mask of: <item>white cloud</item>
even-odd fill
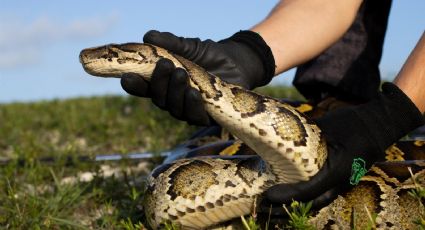
[[[32,47],[27,47],[21,46],[23,47],[19,47],[15,50],[10,49],[6,50],[0,49],[0,69],[12,69],[26,65],[34,64],[36,63],[38,59],[37,54],[38,54],[37,50]]]
[[[45,16],[41,16],[32,21],[28,22],[20,18],[0,18],[0,68],[7,69],[15,68],[30,64],[36,63],[42,54],[45,48],[52,44],[65,41],[69,42],[98,37],[102,36],[113,28],[118,20],[116,15],[88,18],[65,22],[61,22]]]

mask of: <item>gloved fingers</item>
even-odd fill
[[[120,82],[123,89],[129,94],[134,96],[145,97],[150,97],[149,82],[148,82],[142,78],[143,77],[139,75],[134,73],[125,73],[121,78]]]
[[[152,74],[150,85],[150,89],[152,101],[155,105],[162,109],[166,108],[167,95],[169,87],[169,82],[172,75],[175,70],[175,66],[170,60],[166,59],[160,59],[157,63],[155,68]]]
[[[314,197],[319,195],[320,193],[311,189],[318,185],[311,181],[307,182],[300,182],[296,184],[279,184],[274,186],[270,188],[266,191],[266,195],[267,199],[274,203],[282,203],[288,204],[293,200],[302,201],[306,201],[310,200]]]
[[[184,102],[185,96],[185,92],[188,87],[190,87],[188,79],[188,76],[186,71],[178,67],[173,73],[169,80],[167,97],[166,104],[167,108],[168,108],[171,115],[179,119],[183,119]]]
[[[344,185],[342,186],[338,186],[330,189],[314,199],[313,198],[312,207],[314,207],[316,209],[322,208],[330,203],[340,194],[344,191],[346,191],[349,187],[348,185]]]
[[[331,188],[334,188],[341,180],[342,176],[346,175],[339,173],[338,166],[335,161],[336,157],[330,155],[325,163],[318,173],[314,176],[308,181],[299,182],[294,184],[281,184],[275,185],[268,189],[265,193],[266,197],[270,202],[275,203],[289,203],[293,200],[299,201],[306,202],[313,200]]]
[[[185,93],[184,116],[188,123],[192,125],[205,126],[209,126],[212,122],[212,121],[209,116],[204,107],[204,104],[200,92],[196,90],[194,88],[188,87]]]
[[[166,49],[174,53],[184,57],[190,60],[197,59],[199,51],[204,49],[201,49],[202,43],[199,38],[189,38],[179,37],[171,33],[167,32],[160,32],[155,30],[151,30],[144,35],[143,40],[145,43],[149,43]]]
[[[339,186],[332,188],[323,193],[312,200],[308,201],[301,201],[305,203],[312,201],[312,207],[317,210],[327,205],[333,201],[341,192],[346,191],[346,190],[348,186]],[[271,200],[265,199],[263,200],[262,200],[258,207],[257,211],[260,213],[264,213],[268,214],[269,213],[273,216],[286,216],[287,214],[283,207],[283,204],[279,203],[273,203],[269,201]],[[299,201],[295,199],[288,202],[284,203],[289,210],[290,212],[290,206],[292,202],[293,201]]]
[[[266,214],[266,215],[270,214],[270,216],[285,216],[287,215],[283,207],[283,204],[279,203],[274,203],[270,202],[266,197],[265,199],[261,200],[258,206],[256,211],[259,213]],[[289,203],[288,203],[287,206],[291,204]]]

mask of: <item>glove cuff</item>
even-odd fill
[[[357,114],[369,130],[371,136],[376,143],[378,148],[383,151],[393,143],[407,134],[414,129],[424,124],[424,117],[407,95],[406,95],[395,85],[391,83],[384,83],[382,86],[382,93],[378,95],[378,97],[370,102],[360,106],[356,111]]]
[[[250,49],[254,51],[260,59],[263,65],[264,73],[263,78],[257,83],[256,87],[266,85],[271,81],[275,74],[275,69],[276,67],[274,57],[270,48],[259,34],[255,32],[247,30],[241,30],[225,40],[229,40],[247,45]]]

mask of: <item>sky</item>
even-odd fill
[[[192,0],[170,1],[161,0],[149,1],[137,1],[75,0],[71,1],[59,0],[51,1],[21,0],[0,0],[0,103],[21,102],[110,94],[126,94],[121,88],[118,79],[109,79],[92,77],[84,72],[78,60],[78,54],[83,48],[111,43],[134,42],[141,41],[144,33],[152,29],[171,32],[181,36],[218,40],[225,38],[242,29],[248,29],[263,19],[278,1],[252,1],[234,0],[198,1]],[[380,69],[385,80],[391,80],[399,70],[425,28],[425,0],[414,0],[402,1],[393,1]],[[274,79],[273,84],[291,84],[294,71],[292,70]]]

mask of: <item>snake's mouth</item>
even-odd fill
[[[79,60],[83,67],[85,71],[91,75],[105,77],[121,77],[121,73],[114,68],[114,61],[119,55],[115,52],[111,52],[109,48],[110,44],[105,46],[97,47],[84,49],[80,52],[79,56]]]
[[[93,71],[92,63],[96,61],[88,58],[87,57],[84,52],[86,50],[82,50],[84,51],[81,51],[79,57],[79,61],[81,64],[84,70],[88,73],[92,75],[97,75],[96,71]]]
[[[91,69],[92,70],[91,64],[97,60],[99,58],[93,55],[94,48],[88,48],[90,49],[85,49],[80,52],[79,57],[79,61],[82,65],[85,71],[91,74],[92,73]]]
[[[85,54],[85,50],[82,50],[79,55],[79,61],[83,66],[83,67],[90,62],[87,58],[87,56]]]
[[[107,58],[108,50],[106,46],[102,46],[104,47],[97,47],[84,49],[80,52],[79,57],[80,63],[84,66],[102,58]],[[108,57],[111,58],[113,57]]]

